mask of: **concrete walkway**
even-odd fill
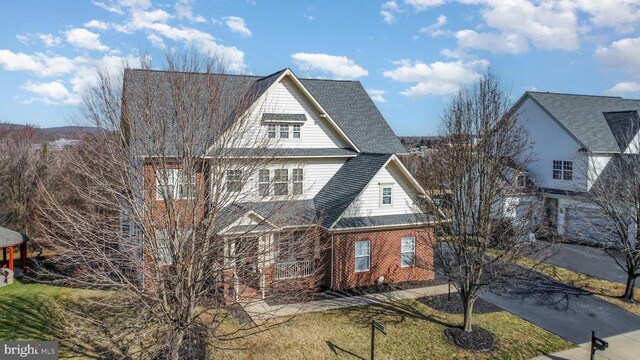
[[[434,286],[372,294],[331,299],[291,304],[270,306],[263,300],[248,302],[243,304],[243,308],[255,323],[259,325],[272,318],[291,316],[303,313],[314,312],[357,306],[408,299],[414,299],[422,297],[443,294],[448,292],[449,288],[447,284]],[[452,286],[451,291],[456,291]]]
[[[608,350],[596,352],[596,359],[625,360],[632,360],[640,358],[640,332],[639,330],[606,338],[605,339],[609,344]],[[556,353],[537,357],[531,360],[582,360],[590,359],[590,343],[584,343],[575,348]]]

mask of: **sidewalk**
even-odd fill
[[[447,293],[449,288],[447,284],[434,286],[372,294],[331,299],[292,304],[271,306],[262,300],[249,302],[243,305],[244,309],[254,322],[259,325],[272,318],[276,317],[291,316],[303,313],[323,311],[342,308],[367,305],[371,304],[417,298]],[[452,292],[456,290],[452,286]]]
[[[608,342],[609,346],[605,351],[596,351],[596,359],[625,360],[631,360],[640,358],[640,330],[610,337],[604,339]],[[584,360],[590,358],[590,343],[584,343],[575,348],[556,353],[537,357],[531,360],[547,360],[551,359],[556,360]]]

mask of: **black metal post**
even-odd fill
[[[375,329],[374,320],[372,320],[371,325],[371,360],[374,360],[375,358],[374,352],[375,340]]]
[[[595,331],[592,330],[591,345],[591,353],[590,360],[594,360],[595,358],[595,353],[596,349],[595,348],[595,340],[594,342],[595,336]]]
[[[448,279],[448,300],[450,300],[451,290],[451,281],[452,280]]]

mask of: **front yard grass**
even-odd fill
[[[313,313],[302,314],[270,330],[232,340],[213,342],[216,346],[209,349],[210,359],[282,359],[369,358],[370,320],[374,319],[384,324],[388,335],[376,334],[376,356],[380,359],[447,359],[451,358],[510,359],[526,359],[545,353],[551,353],[569,348],[574,345],[530,323],[504,311],[475,315],[474,323],[492,332],[495,337],[495,351],[488,353],[475,353],[458,349],[445,340],[442,332],[448,326],[462,323],[462,315],[454,315],[434,310],[416,300],[408,300]],[[77,299],[92,296],[93,292],[89,291],[38,284],[28,284],[17,282],[0,289],[0,340],[57,339],[65,330],[52,307],[56,299]],[[222,327],[227,331],[239,330],[243,326],[232,319]],[[74,357],[86,358],[74,352]]]
[[[336,358],[370,358],[370,320],[374,319],[384,324],[388,335],[376,334],[376,359],[389,359],[527,359],[543,354],[564,350],[575,346],[569,342],[505,311],[474,315],[474,324],[490,331],[495,336],[495,350],[487,353],[475,353],[459,349],[444,339],[443,331],[447,326],[462,324],[462,315],[454,315],[434,310],[415,299],[299,315],[272,330],[231,341],[217,342],[218,348],[212,349],[210,358],[241,359],[313,359]],[[241,352],[223,349],[244,349]]]
[[[624,293],[625,285],[619,283],[597,278],[581,273],[557,266],[542,262],[538,263],[533,260],[527,258],[519,260],[519,264],[532,269],[555,280],[593,294],[604,300],[623,308],[630,312],[640,316],[640,292],[636,291],[634,295],[635,302],[629,302],[620,298]]]

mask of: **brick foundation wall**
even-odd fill
[[[343,289],[378,284],[380,277],[384,277],[382,283],[393,283],[409,281],[421,281],[434,279],[433,262],[434,257],[432,244],[433,234],[433,228],[416,228],[412,229],[388,230],[339,234],[334,234],[334,272],[333,289]],[[370,270],[365,272],[355,272],[355,241],[370,240]],[[401,267],[401,241],[402,237],[415,237],[416,266],[406,267]]]

